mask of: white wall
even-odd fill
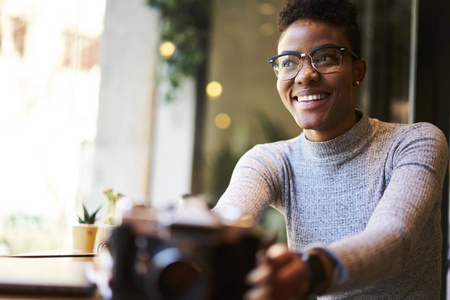
[[[95,146],[94,166],[92,180],[91,201],[98,203],[106,200],[103,195],[103,190],[110,188],[129,196],[140,194],[148,198],[148,186],[151,149],[151,139],[153,107],[155,88],[155,72],[158,59],[157,53],[159,41],[159,13],[146,5],[144,0],[108,0],[106,6],[104,30],[101,48],[101,80],[97,134]]]
[[[105,200],[102,193],[105,188],[112,188],[134,198],[140,194],[143,200],[159,207],[177,203],[179,196],[190,192],[195,114],[195,85],[192,79],[183,79],[180,90],[176,92],[172,102],[165,101],[165,92],[168,87],[156,86],[155,76],[159,72],[158,80],[164,84],[164,80],[160,80],[165,66],[158,67],[159,30],[160,20],[159,13],[145,4],[145,0],[107,0],[101,58],[102,80],[101,84],[99,113],[94,165],[92,196],[97,202]]]
[[[194,139],[195,109],[195,82],[191,79],[185,79],[171,101],[164,100],[165,88],[159,89],[154,127],[153,152],[151,179],[151,204],[157,207],[162,207],[170,205],[176,205],[179,199],[183,194],[190,193],[191,187],[191,180]]]

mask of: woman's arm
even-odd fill
[[[258,223],[265,211],[269,205],[274,204],[279,197],[280,182],[282,182],[286,172],[288,172],[285,160],[283,153],[276,148],[266,145],[257,145],[241,157],[234,170],[228,187],[225,192],[218,201],[217,205],[213,208],[213,212],[223,215],[229,211],[238,208],[244,214],[251,214]]]

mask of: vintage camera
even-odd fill
[[[134,207],[132,211],[123,217],[122,225],[114,230],[109,241],[109,250],[113,259],[112,279],[110,284],[114,299],[191,300],[240,300],[247,289],[244,278],[255,265],[255,254],[261,249],[266,248],[275,241],[275,237],[265,233],[255,226],[252,218],[240,215],[235,212],[226,218],[220,218],[211,212],[202,198],[190,196],[185,198],[179,210],[156,210],[141,206]]]

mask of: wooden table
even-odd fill
[[[41,300],[45,299],[52,300],[96,300],[103,299],[99,296],[88,296],[84,297],[76,296],[64,296],[42,295],[23,295],[7,294],[3,294],[5,295],[0,294],[0,300],[37,300],[37,299]]]
[[[0,280],[3,284],[0,283],[0,300],[12,299],[13,300],[25,300],[40,299],[61,300],[65,299],[80,300],[87,300],[102,299],[97,290],[90,294],[71,294],[67,292],[61,293],[26,292],[22,292],[26,287],[17,292],[5,291],[11,283],[4,281],[18,276],[27,286],[29,282],[34,282],[33,276],[37,275],[47,279],[56,277],[54,273],[61,273],[60,277],[70,277],[70,273],[79,274],[84,273],[79,269],[95,261],[96,254],[90,253],[76,253],[70,250],[55,250],[50,251],[30,253],[7,256],[0,256]],[[57,265],[57,269],[53,268]]]

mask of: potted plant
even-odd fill
[[[121,222],[120,217],[117,212],[117,207],[116,205],[118,200],[122,198],[124,195],[119,192],[118,193],[114,193],[113,189],[109,188],[104,191],[104,195],[105,195],[108,201],[108,204],[106,213],[103,224],[113,225],[117,225]]]
[[[124,195],[118,191],[116,194],[112,188],[108,188],[103,192],[107,199],[107,208],[105,216],[102,223],[98,225],[97,236],[95,244],[96,249],[100,251],[104,246],[109,238],[114,228],[121,223],[121,217],[117,209],[117,203]]]
[[[97,219],[97,214],[102,206],[99,206],[93,213],[89,213],[85,205],[83,203],[83,215],[78,217],[78,224],[72,226],[73,242],[73,249],[79,251],[90,253],[94,252],[94,248],[98,227],[95,223]]]

